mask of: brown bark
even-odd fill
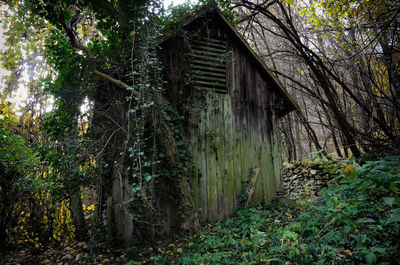
[[[290,13],[288,13],[286,8],[280,1],[267,1],[260,4],[256,4],[249,1],[243,0],[240,6],[244,6],[254,12],[258,12],[274,23],[280,29],[281,33],[270,32],[289,41],[294,48],[297,54],[305,63],[309,68],[315,81],[323,91],[324,98],[320,97],[321,101],[328,100],[327,105],[334,119],[344,138],[344,145],[350,149],[354,156],[359,156],[360,152],[358,148],[356,140],[358,136],[358,132],[348,121],[344,111],[340,109],[340,103],[334,84],[331,82],[336,82],[344,92],[347,95],[355,102],[366,115],[370,116],[372,120],[376,123],[388,138],[392,140],[394,139],[391,129],[386,122],[378,117],[370,108],[370,106],[354,93],[340,75],[329,68],[331,66],[324,63],[318,54],[311,49],[303,40],[300,36],[293,23],[293,20]],[[274,12],[268,9],[271,3],[276,4],[277,8]]]
[[[82,205],[80,187],[72,193],[70,197],[70,204],[72,219],[75,229],[75,236],[76,240],[81,241],[85,241],[87,240],[88,232],[86,223],[83,212]]]
[[[115,163],[113,171],[112,194],[112,203],[114,224],[113,225],[116,233],[115,238],[118,240],[122,240],[122,244],[126,246],[130,245],[134,242],[133,233],[133,220],[130,214],[130,202],[132,194],[132,189],[129,183],[128,178],[124,172],[123,166],[118,163]]]
[[[326,157],[328,156],[327,151],[323,149],[318,140],[318,138],[314,130],[310,125],[308,121],[303,115],[300,110],[297,110],[296,113],[297,115],[300,119],[304,127],[306,128],[307,132],[309,135],[317,150],[322,150],[322,154]]]

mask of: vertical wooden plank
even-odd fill
[[[261,145],[262,146],[261,151],[261,161],[262,175],[259,177],[262,177],[263,195],[264,201],[270,200],[269,199],[269,190],[268,186],[269,184],[268,180],[270,176],[269,175],[269,171],[267,161],[267,146],[265,142],[265,139],[262,138]]]
[[[243,54],[238,51],[238,62],[237,69],[238,85],[240,93],[239,92],[240,98],[240,113],[239,115],[240,119],[239,130],[241,143],[240,144],[240,153],[241,175],[241,182],[243,183],[247,180],[249,168],[247,166],[247,161],[248,155],[246,147],[248,146],[247,139],[248,135],[248,106],[247,102],[248,98],[248,94],[246,78],[246,59]]]
[[[242,143],[241,134],[241,117],[240,113],[241,105],[240,97],[241,93],[240,88],[240,56],[239,58],[240,51],[236,46],[232,46],[232,65],[231,74],[232,78],[231,81],[232,111],[233,115],[232,120],[233,124],[232,129],[232,135],[233,141],[232,145],[233,151],[233,158],[235,194],[235,207],[237,207],[239,198],[242,192],[242,172],[241,147]]]
[[[221,169],[220,162],[221,164],[220,158],[221,146],[221,135],[220,131],[221,127],[221,119],[222,121],[220,106],[220,94],[213,92],[214,118],[213,116],[214,124],[214,131],[215,139],[214,137],[215,145],[214,143],[215,167],[215,181],[216,185],[215,189],[216,203],[216,211],[215,216],[216,220],[221,220],[222,198],[221,189],[222,187],[221,182],[220,167]]]
[[[263,198],[263,188],[261,179],[263,174],[261,164],[260,158],[260,154],[261,142],[259,141],[259,137],[258,132],[254,131],[252,137],[253,141],[252,152],[252,157],[251,155],[252,160],[252,164],[251,164],[253,168],[260,168],[260,176],[256,184],[256,187],[254,195],[254,203],[257,205],[262,202]]]
[[[217,185],[218,189],[217,190],[218,216],[218,220],[223,220],[225,216],[225,211],[227,207],[226,203],[225,184],[226,177],[225,176],[225,151],[224,153],[225,145],[225,132],[224,109],[224,102],[225,94],[219,94],[215,93],[215,97],[217,101],[216,104],[217,108],[216,113],[217,118],[216,121],[216,137],[217,151],[216,155],[217,171]]]
[[[246,136],[242,127],[241,125],[238,131],[238,136],[240,140],[240,147],[239,145],[240,151],[240,158],[239,156],[240,162],[240,179],[242,190],[239,192],[243,193],[244,184],[247,179],[248,173],[248,168],[246,168],[246,148],[245,150],[246,142]]]
[[[262,188],[262,201],[268,201],[268,176],[269,178],[266,159],[265,132],[266,132],[265,128],[265,124],[268,119],[266,112],[267,105],[264,103],[268,101],[265,89],[267,88],[266,83],[258,71],[255,71],[255,81],[257,88],[257,99],[259,107],[258,110],[259,113],[258,118],[260,120],[259,124],[258,135],[259,144],[260,148],[259,153],[259,161],[261,169],[260,180],[260,184]]]
[[[220,102],[220,94],[213,92],[214,115],[213,123],[214,131],[214,138],[215,144],[214,149],[215,171],[215,194],[216,204],[215,217],[214,221],[217,220],[221,220],[221,211],[222,205],[221,198],[222,200],[221,191],[221,185],[220,180],[221,182],[220,169],[220,152],[221,146],[220,148],[221,141],[220,128],[221,119],[222,119],[220,110],[219,106]]]
[[[231,216],[235,212],[236,198],[235,181],[234,158],[234,149],[235,141],[234,137],[233,118],[232,98],[233,98],[235,94],[236,86],[234,82],[234,52],[231,41],[227,40],[227,51],[230,51],[231,55],[227,59],[227,73],[226,77],[227,83],[227,94],[224,100],[224,110],[225,130],[225,134],[224,138],[225,144],[224,155],[225,153],[224,170],[224,174],[226,174],[226,188],[225,192],[226,194],[227,206],[226,217]]]
[[[207,142],[206,129],[207,109],[204,109],[203,107],[205,99],[202,95],[198,95],[199,97],[199,107],[203,108],[199,112],[199,137],[198,137],[200,144],[200,161],[199,165],[200,169],[200,195],[199,202],[201,209],[201,215],[203,220],[206,220],[208,215],[208,205],[207,182]]]
[[[277,138],[279,157],[279,180],[280,178],[279,187],[279,191],[282,189],[283,183],[282,184],[283,178],[283,167],[284,169],[283,162],[287,160],[286,159],[285,155],[286,153],[285,147],[280,135],[278,134],[277,133]]]
[[[232,119],[233,123],[233,127],[232,134],[233,141],[232,145],[233,151],[233,166],[234,174],[235,196],[235,203],[236,201],[235,208],[238,204],[238,200],[242,192],[242,184],[241,153],[240,121],[239,121],[238,117],[233,117]]]
[[[215,128],[216,124],[214,116],[215,115],[214,98],[214,93],[210,91],[207,94],[207,110],[208,115],[207,122],[207,137],[208,135],[207,144],[207,153],[208,157],[207,174],[207,181],[208,204],[208,220],[212,222],[216,220],[217,210],[217,193],[216,170],[216,141]]]
[[[242,157],[243,173],[242,171],[243,177],[243,181],[247,180],[250,174],[250,169],[254,167],[252,161],[252,141],[251,137],[252,132],[252,128],[250,112],[250,106],[249,101],[252,88],[251,76],[249,73],[251,66],[248,61],[244,54],[241,54],[241,71],[242,79],[241,88],[245,96],[245,100],[243,108],[243,116],[244,118],[242,124],[242,128],[241,128],[243,140],[242,149]],[[253,206],[252,202],[250,205]]]
[[[233,166],[234,168],[233,147],[234,141],[233,134],[232,129],[233,131],[232,124],[232,114],[231,99],[228,95],[224,100],[224,119],[225,123],[224,146],[224,159],[225,189],[226,206],[225,217],[227,217],[233,214],[235,210],[235,176]]]
[[[272,154],[273,150],[271,138],[269,136],[268,141],[268,149],[267,147],[268,153],[267,158],[267,162],[269,173],[269,200],[270,200],[274,197],[275,193],[275,186],[274,167]]]
[[[252,171],[251,176],[254,172],[255,168],[255,164],[253,160],[254,158],[254,147],[255,143],[254,142],[252,129],[249,125],[249,123],[247,125],[247,136],[245,150],[246,155],[247,153],[246,159],[245,161],[247,170],[247,174],[246,178],[248,179],[250,175],[250,169],[252,169]],[[253,194],[253,197],[250,204],[248,204],[252,207],[255,206],[255,194]],[[257,187],[257,182],[255,185],[255,190]]]
[[[203,162],[205,163],[206,171],[207,185],[205,186],[206,190],[207,200],[207,219],[205,220],[210,220],[210,216],[211,208],[210,209],[211,195],[211,178],[212,180],[211,174],[210,159],[212,159],[212,157],[210,151],[210,143],[211,139],[210,132],[210,111],[211,107],[209,105],[210,102],[209,97],[209,93],[205,91],[204,95],[205,103],[204,128],[205,144],[205,157],[207,159]]]
[[[280,188],[281,162],[279,151],[279,143],[277,137],[279,135],[277,135],[274,130],[273,139],[273,154],[274,168],[275,186],[275,191],[278,191]]]
[[[191,188],[193,202],[196,210],[198,210],[200,206],[199,205],[199,196],[200,198],[199,191],[200,190],[199,183],[199,175],[200,155],[201,153],[200,148],[201,144],[199,131],[194,125],[199,123],[201,119],[200,116],[196,115],[195,113],[191,113],[189,119],[190,130],[191,142],[191,148],[193,165],[192,172],[189,183]],[[197,97],[194,95],[192,104],[196,109],[198,106]]]

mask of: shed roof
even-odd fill
[[[248,57],[257,67],[266,79],[272,82],[274,91],[284,100],[284,108],[280,111],[279,116],[282,117],[290,112],[299,108],[297,104],[294,100],[289,94],[285,88],[274,74],[272,73],[261,59],[253,50],[242,36],[227,19],[220,10],[214,1],[212,1],[206,5],[196,13],[187,17],[181,21],[177,23],[184,29],[190,27],[194,23],[199,20],[208,17],[216,16],[227,30],[230,36],[232,36],[242,49],[243,51],[247,53]],[[172,32],[166,37],[165,41],[175,36],[176,32]]]

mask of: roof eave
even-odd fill
[[[267,75],[275,85],[277,91],[289,105],[285,114],[281,116],[282,117],[286,115],[286,114],[300,108],[284,87],[275,75],[269,70],[265,64],[253,50],[246,41],[240,34],[226,18],[218,8],[215,9],[215,11],[220,17],[233,34],[248,51],[252,57],[258,65]]]

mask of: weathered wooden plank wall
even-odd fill
[[[280,185],[280,168],[281,164],[279,143],[275,134],[271,139],[256,131],[244,132],[241,127],[240,121],[232,113],[232,102],[229,94],[221,94],[209,91],[202,93],[201,97],[206,99],[207,105],[197,114],[199,119],[199,128],[193,128],[191,138],[193,150],[194,174],[191,182],[194,202],[203,219],[209,221],[221,220],[233,214],[237,208],[238,200],[243,188],[243,182],[247,179],[250,169],[260,168],[261,172],[251,206],[255,205],[264,200],[272,199]]]
[[[272,199],[280,186],[281,154],[281,147],[279,138],[275,131],[274,125],[276,121],[274,105],[278,98],[275,93],[270,80],[261,73],[259,68],[254,64],[245,48],[234,42],[224,28],[215,28],[205,27],[197,31],[197,35],[204,37],[208,34],[212,37],[226,41],[226,49],[230,55],[227,59],[226,72],[226,93],[220,93],[210,90],[197,90],[185,78],[190,77],[190,65],[189,54],[194,53],[190,49],[190,44],[179,38],[172,39],[164,44],[163,60],[165,64],[171,102],[181,113],[185,112],[182,102],[186,104],[193,104],[195,111],[189,115],[187,128],[191,140],[193,159],[193,172],[190,181],[194,203],[202,219],[209,221],[222,220],[231,215],[237,210],[238,200],[243,191],[243,184],[247,179],[251,169],[260,168],[260,174],[251,206]]]
[[[190,117],[190,122],[199,126],[193,126],[190,132],[193,150],[194,170],[193,180],[191,182],[194,201],[203,219],[209,221],[222,220],[234,213],[237,208],[239,197],[244,189],[243,185],[253,168],[260,168],[261,172],[251,206],[272,199],[280,186],[281,151],[279,139],[273,128],[274,118],[273,104],[275,96],[269,84],[237,45],[228,41],[227,50],[232,53],[227,63],[227,94],[219,93],[212,91],[194,91],[193,104],[201,110]]]

